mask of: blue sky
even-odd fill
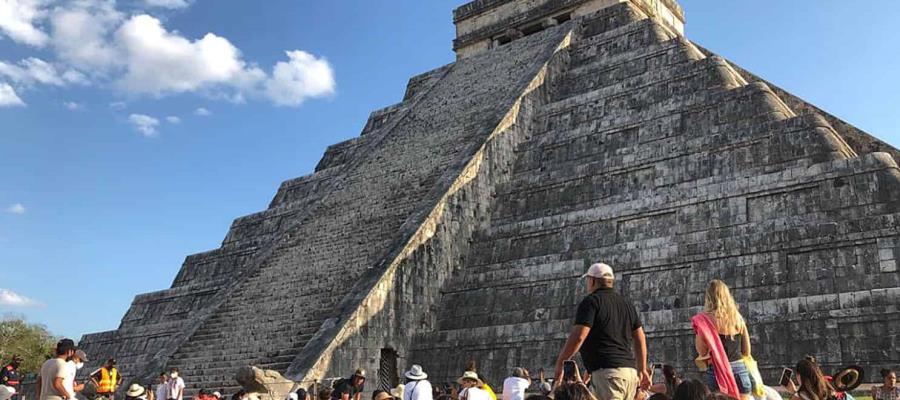
[[[14,0],[16,21],[0,20],[0,105],[0,201],[0,313],[17,313],[49,327],[56,334],[78,337],[83,333],[114,329],[136,293],[168,288],[186,255],[217,248],[233,218],[265,209],[280,182],[311,172],[327,145],[358,135],[370,111],[400,101],[409,77],[453,61],[451,11],[461,0],[331,1],[267,0],[263,2],[195,0],[138,0],[114,3],[108,0]],[[900,80],[895,70],[900,63],[900,34],[892,27],[900,17],[900,2],[885,0],[859,3],[833,0],[681,0],[687,15],[687,35],[694,41],[896,146],[900,145],[900,120],[897,115]]]

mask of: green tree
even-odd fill
[[[57,340],[43,325],[28,323],[22,316],[5,316],[0,322],[0,359],[3,365],[9,362],[13,354],[17,354],[23,357],[24,361],[19,370],[25,374],[37,373],[43,362],[50,357]]]

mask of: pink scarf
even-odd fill
[[[731,396],[737,399],[741,398],[732,369],[718,334],[718,330],[714,321],[705,313],[701,312],[692,317],[692,325],[695,332],[707,345],[709,349],[710,360],[714,369],[715,376],[720,392]]]

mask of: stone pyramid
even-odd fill
[[[304,384],[327,381],[362,367],[370,371],[370,389],[397,384],[400,371],[414,363],[422,364],[436,383],[454,381],[471,358],[478,362],[479,372],[496,385],[515,366],[550,368],[570,328],[575,306],[585,291],[578,277],[592,261],[603,260],[617,267],[618,287],[643,313],[652,361],[670,363],[690,372],[694,353],[689,318],[701,305],[706,282],[715,277],[728,282],[751,325],[754,354],[767,377],[806,354],[815,354],[827,370],[850,363],[866,366],[869,376],[880,367],[900,364],[900,176],[899,151],[689,41],[683,34],[684,15],[675,0],[478,0],[455,9],[457,62],[411,78],[402,102],[372,113],[360,137],[330,146],[313,174],[283,183],[266,211],[236,219],[219,249],[187,257],[170,289],[137,296],[117,330],[83,336],[81,343],[97,361],[115,355],[128,379],[149,382],[166,366],[179,366],[190,388],[234,389],[234,371],[247,364],[278,370]]]

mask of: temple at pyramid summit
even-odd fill
[[[347,375],[360,366],[370,372],[367,390],[395,385],[410,364],[421,364],[435,383],[454,382],[470,359],[495,387],[516,366],[551,369],[570,329],[577,304],[586,291],[580,276],[592,262],[605,261],[617,270],[617,286],[642,312],[651,362],[672,364],[691,375],[695,354],[690,317],[701,308],[706,284],[715,277],[730,285],[750,326],[754,354],[766,378],[808,354],[815,355],[827,373],[847,364],[862,365],[870,381],[878,369],[900,364],[900,151],[694,43],[685,36],[685,15],[675,0],[477,0],[454,9],[456,61],[410,79],[401,102],[373,112],[359,137],[329,146],[314,173],[282,183],[266,210],[235,219],[219,248],[187,257],[169,289],[137,295],[117,330],[85,335],[80,342],[95,363],[114,356],[127,381],[150,382],[166,367],[179,367],[191,394],[202,388],[234,390],[236,369],[248,365],[275,370],[304,385]]]

